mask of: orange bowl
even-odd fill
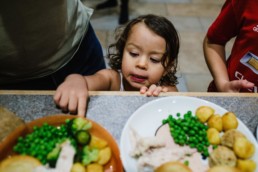
[[[13,150],[14,145],[17,143],[17,139],[21,136],[25,136],[33,131],[33,127],[36,126],[41,127],[44,123],[48,123],[49,125],[58,126],[65,123],[66,120],[69,119],[77,118],[77,116],[66,115],[62,114],[55,114],[57,115],[48,116],[41,118],[35,120],[25,124],[21,125],[18,127],[4,139],[0,143],[0,161],[1,161],[6,158],[16,154]],[[113,172],[122,172],[123,170],[122,162],[121,162],[119,149],[117,144],[109,132],[102,127],[97,123],[89,119],[86,119],[92,122],[92,128],[88,131],[92,134],[107,141],[112,151],[112,155],[111,159],[104,167],[105,170],[109,170]]]

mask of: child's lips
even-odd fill
[[[143,82],[147,79],[147,77],[136,75],[131,75],[131,80],[134,82],[142,83]]]

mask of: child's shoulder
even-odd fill
[[[103,77],[111,81],[111,83],[115,84],[116,85],[120,85],[121,79],[120,71],[119,71],[112,69],[103,69],[101,70],[97,73],[103,76]]]
[[[105,69],[107,74],[111,81],[111,88],[110,90],[114,91],[118,91],[120,90],[121,80],[121,76],[119,71],[111,69]]]
[[[98,72],[101,73],[105,73],[107,75],[111,75],[112,77],[117,76],[121,75],[120,74],[120,72],[116,70],[107,68],[108,69],[103,69]]]

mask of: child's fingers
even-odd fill
[[[86,115],[85,116],[87,105],[87,97],[81,97],[78,102],[78,116],[85,117]]]
[[[243,80],[242,82],[242,86],[246,88],[250,88],[254,87],[254,83],[250,82],[246,80]]]
[[[140,92],[141,94],[145,94],[148,89],[146,86],[144,86],[140,88]]]
[[[57,90],[55,93],[53,98],[56,105],[57,104],[58,106],[61,96],[61,92]]]
[[[239,89],[246,88],[250,88],[250,89],[254,87],[254,84],[246,80],[233,80],[235,81],[230,81],[230,92],[238,92],[241,90]]]
[[[65,112],[69,111],[68,110],[68,105],[69,99],[67,94],[62,94],[62,97],[61,95],[60,100],[58,104],[57,104],[60,108],[61,109]]]
[[[153,96],[153,94],[155,91],[157,87],[157,86],[153,84],[153,85],[150,86],[146,93],[147,96]]]
[[[157,86],[153,93],[153,96],[159,96],[160,92],[162,92],[162,87],[158,86],[158,88]]]
[[[71,114],[76,114],[77,110],[78,101],[77,97],[73,96],[70,96],[69,100],[68,109]]]

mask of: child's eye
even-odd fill
[[[138,55],[138,53],[130,52],[128,53],[133,57],[139,56]]]
[[[151,62],[156,63],[160,63],[160,60],[159,59],[151,58],[150,57]]]

